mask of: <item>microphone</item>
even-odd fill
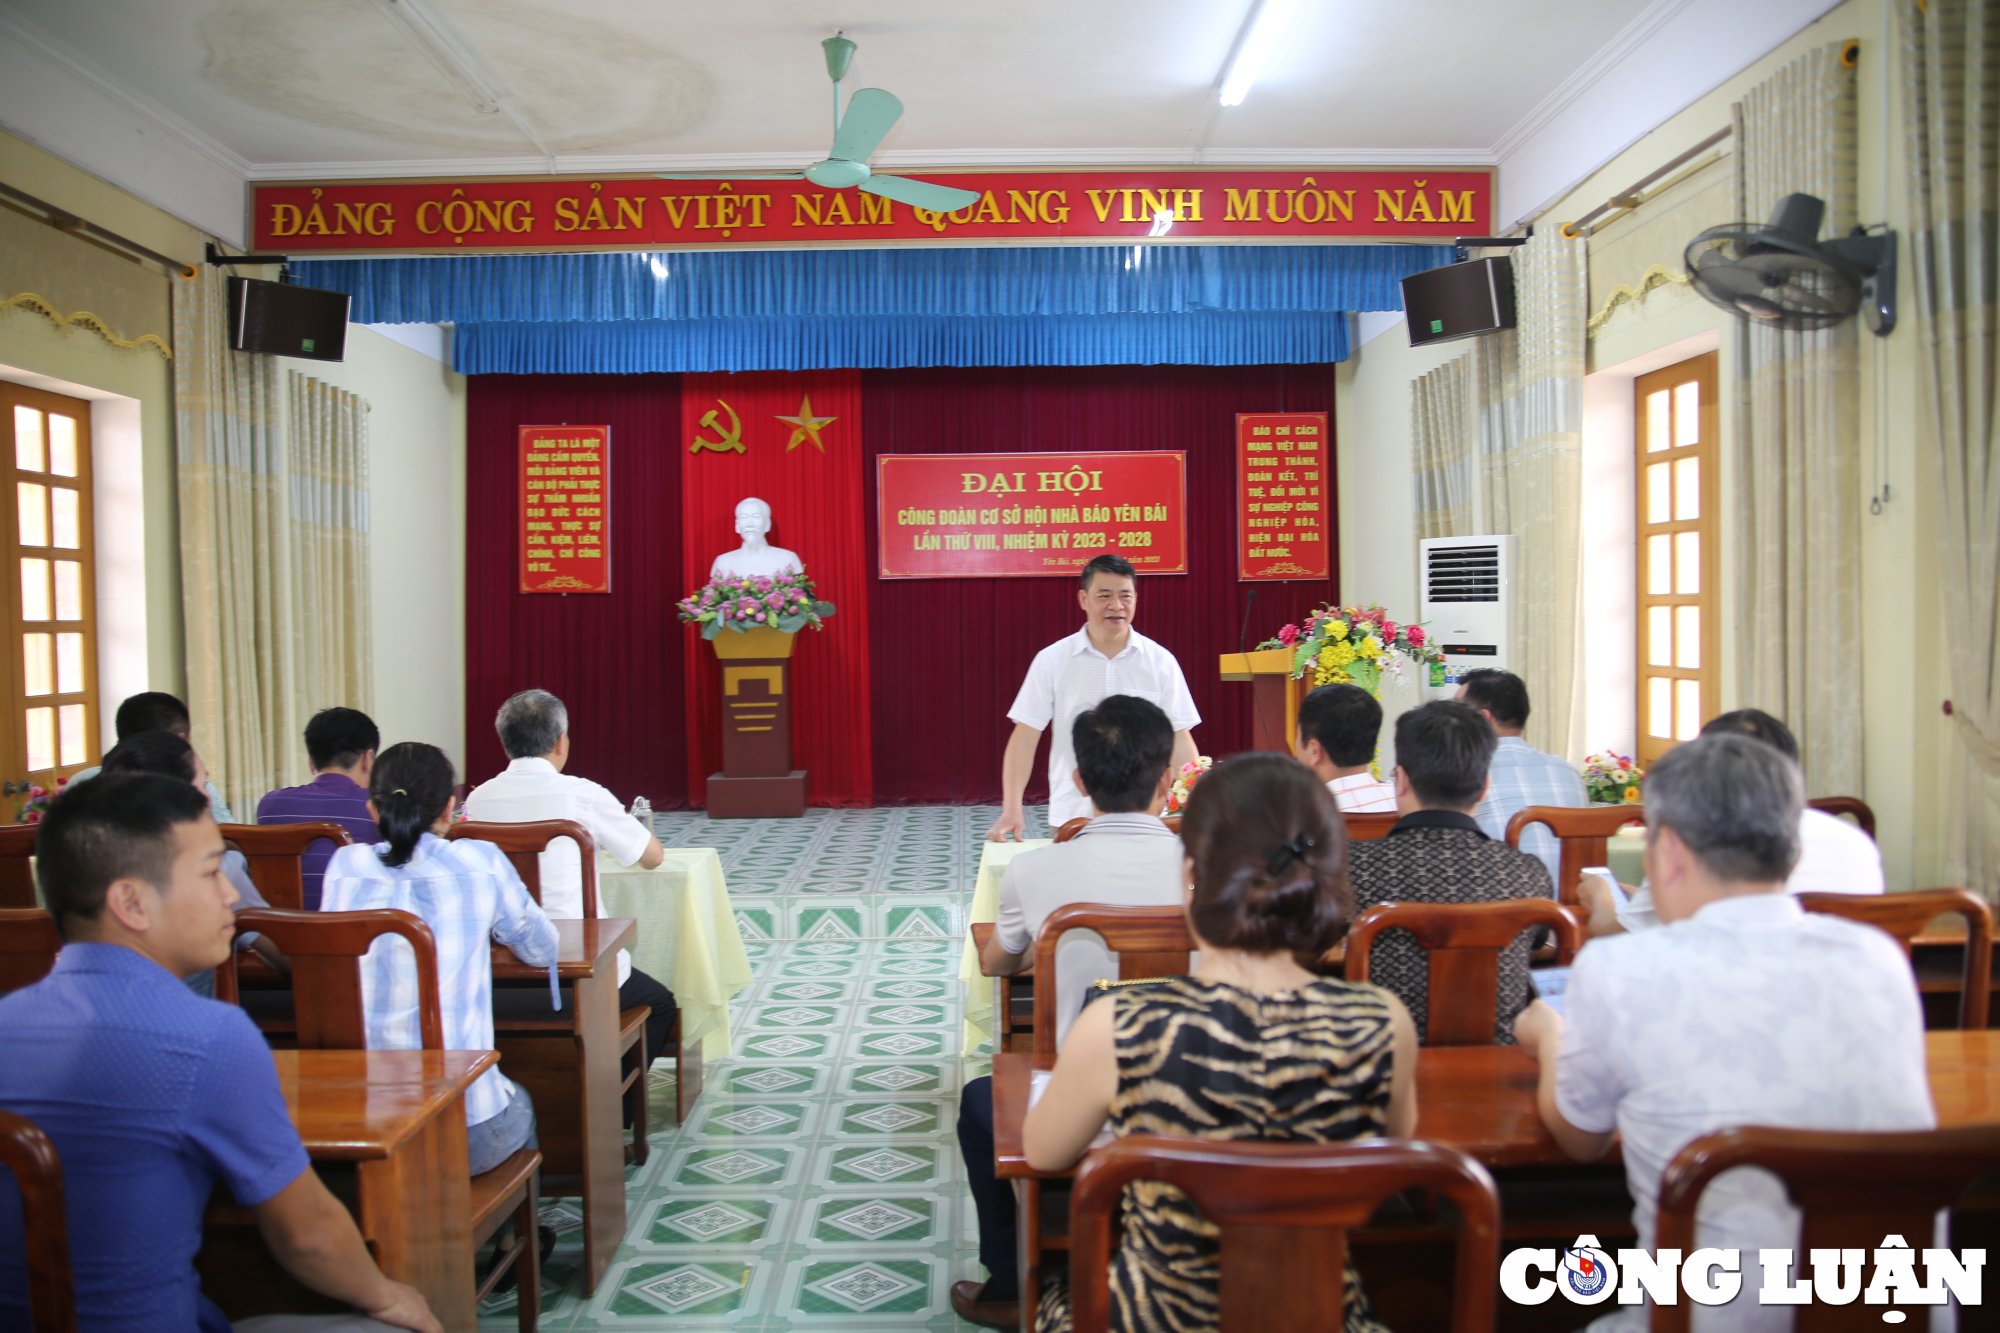
[[[1259,588],[1254,582],[1250,588],[1245,611],[1239,634],[1239,653],[1246,651],[1248,625]]]

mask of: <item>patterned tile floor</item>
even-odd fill
[[[673,1073],[663,1064],[651,1076],[652,1154],[645,1167],[628,1169],[627,1238],[594,1295],[581,1292],[579,1219],[574,1200],[551,1200],[543,1214],[561,1240],[544,1273],[542,1330],[746,1330],[766,1333],[959,1328],[945,1296],[955,1278],[985,1276],[976,1259],[976,1228],[954,1137],[957,1098],[964,1079],[991,1070],[985,1052],[962,1053],[958,957],[983,833],[998,812],[992,807],[913,807],[846,811],[815,810],[799,821],[710,821],[700,812],[657,813],[654,827],[667,846],[714,846],[720,854],[756,978],[735,1000],[735,1058],[710,1064],[705,1090],[686,1126],[673,1125]],[[514,1298],[482,1306],[481,1328],[515,1328]]]

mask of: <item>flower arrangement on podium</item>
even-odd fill
[[[1442,674],[1443,657],[1429,642],[1421,625],[1395,622],[1380,605],[1339,607],[1329,604],[1313,610],[1302,625],[1286,624],[1275,637],[1258,645],[1260,649],[1288,648],[1293,652],[1292,678],[1309,680],[1313,686],[1350,682],[1378,696],[1384,674],[1400,679],[1406,661],[1424,667],[1434,684]]]
[[[1166,815],[1178,815],[1184,812],[1193,787],[1213,767],[1213,759],[1209,756],[1197,756],[1197,758],[1182,765],[1178,771],[1171,786],[1165,811]]]
[[[1581,774],[1586,794],[1594,804],[1636,804],[1642,800],[1641,786],[1644,775],[1631,757],[1607,752],[1587,756]]]
[[[700,626],[703,639],[712,641],[726,630],[741,633],[770,628],[789,635],[807,627],[818,629],[836,612],[832,603],[817,599],[812,581],[803,571],[793,570],[773,576],[718,577],[677,603],[681,621]]]

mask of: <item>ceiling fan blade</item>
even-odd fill
[[[967,208],[978,202],[981,196],[976,192],[905,177],[876,174],[861,183],[859,188],[867,192],[915,207],[945,213]]]
[[[750,180],[788,180],[805,179],[802,170],[781,172],[733,172],[711,173],[677,172],[657,173],[655,178],[673,180],[700,180],[723,181]]]
[[[865,163],[902,114],[903,104],[892,94],[877,88],[862,88],[851,96],[829,153],[831,158]]]

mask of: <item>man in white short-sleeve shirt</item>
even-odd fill
[[[1090,800],[1075,786],[1071,729],[1077,716],[1113,693],[1142,698],[1161,707],[1175,730],[1173,771],[1197,756],[1190,732],[1200,721],[1178,661],[1166,649],[1131,628],[1136,610],[1136,572],[1127,560],[1105,553],[1083,565],[1078,602],[1087,619],[1082,629],[1039,651],[1007,716],[1015,723],[1003,761],[1003,810],[986,835],[991,842],[1024,836],[1023,798],[1040,734],[1053,726],[1048,769],[1050,796],[1049,825],[1055,831],[1070,819],[1091,814]]]
[[[1552,1134],[1571,1157],[1593,1161],[1619,1134],[1640,1248],[1652,1250],[1662,1171],[1682,1148],[1701,1135],[1745,1124],[1828,1131],[1907,1131],[1933,1128],[1920,1001],[1908,962],[1890,936],[1872,927],[1804,911],[1783,887],[1795,861],[1803,786],[1796,765],[1774,748],[1745,736],[1722,733],[1679,746],[1646,778],[1647,870],[1663,926],[1590,944],[1577,956],[1561,1014],[1537,1000],[1516,1021],[1520,1045],[1542,1064],[1537,1108]],[[1700,1201],[1698,1246],[1797,1249],[1798,1215],[1770,1176],[1737,1170],[1717,1178]],[[1790,1329],[1791,1309],[1756,1302],[1762,1272],[1751,1258],[1744,1293],[1729,1306],[1696,1311],[1699,1333]],[[1627,1306],[1601,1317],[1592,1330],[1644,1330],[1645,1309]]]
[[[571,751],[566,706],[547,690],[531,689],[515,694],[503,704],[496,718],[496,730],[510,761],[508,768],[472,791],[465,800],[466,818],[477,822],[522,823],[554,819],[573,819],[590,834],[597,848],[622,865],[651,869],[661,864],[664,853],[659,841],[603,785],[562,772]],[[647,1024],[647,1051],[650,1059],[662,1052],[671,1032],[677,1006],[668,987],[632,966],[629,953],[621,948],[617,956],[620,1008],[646,1004],[654,1010]],[[582,919],[582,867],[575,844],[562,838],[540,855],[541,905],[551,919]],[[597,916],[605,916],[600,898]]]

